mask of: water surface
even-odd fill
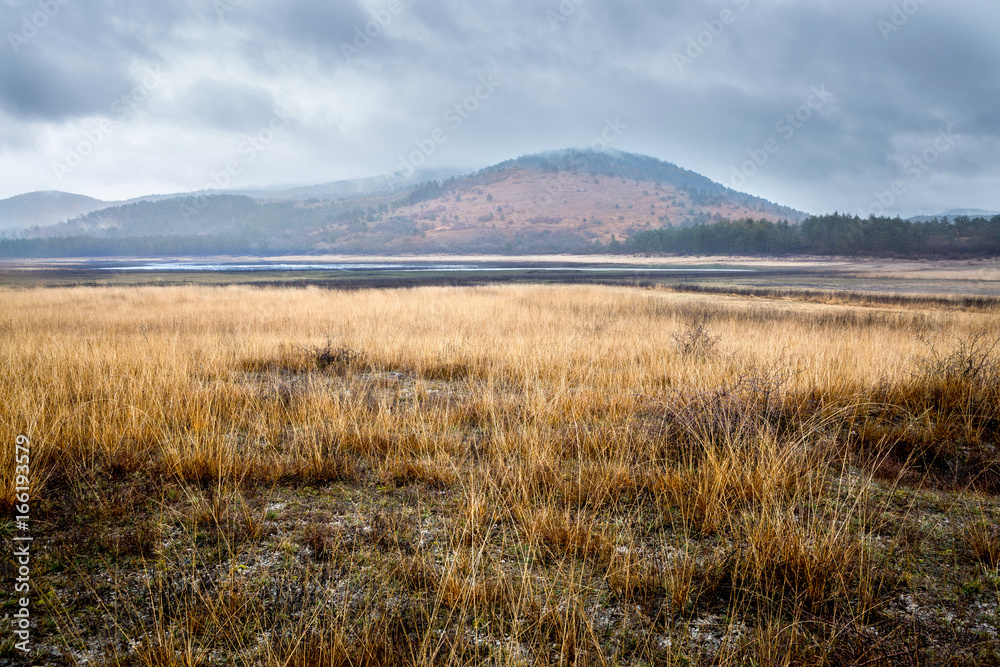
[[[540,271],[622,273],[670,273],[679,274],[702,273],[755,273],[747,269],[708,268],[666,268],[660,267],[570,265],[493,264],[403,263],[307,263],[263,262],[239,264],[171,261],[129,265],[116,265],[100,267],[104,270],[147,272],[294,272],[298,271],[341,272],[404,272],[408,273]]]

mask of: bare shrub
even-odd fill
[[[336,346],[329,339],[324,346],[313,349],[313,356],[318,367],[322,370],[332,370],[336,372],[343,372],[353,370],[362,365],[364,358],[360,352],[344,346]]]
[[[672,336],[677,353],[683,357],[694,357],[703,358],[713,356],[716,352],[720,337],[711,335],[704,319],[694,319],[688,321],[684,330]]]
[[[664,418],[668,426],[678,429],[690,439],[701,442],[730,438],[743,434],[757,433],[762,430],[773,431],[790,424],[790,412],[795,406],[788,402],[786,387],[792,376],[787,370],[775,368],[771,369],[747,369],[715,390],[708,391],[686,388],[674,391],[670,401],[665,405]]]
[[[996,387],[1000,382],[1000,365],[994,357],[994,353],[1000,346],[1000,337],[993,337],[981,331],[968,336],[955,338],[952,345],[947,349],[941,349],[925,337],[921,339],[929,349],[928,354],[917,359],[916,375],[919,380],[933,379],[939,381],[969,383],[981,386],[989,386]]]

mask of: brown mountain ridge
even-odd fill
[[[248,196],[242,192],[207,191],[132,202],[95,211],[66,222],[34,229],[29,236],[55,238],[188,238],[183,248],[201,249],[210,240],[219,251],[365,252],[408,253],[447,252],[511,252],[522,253],[587,251],[644,230],[741,218],[800,221],[806,214],[725,187],[698,174],[650,157],[615,151],[569,150],[520,157],[467,175],[415,184],[396,176],[338,185],[330,184]],[[344,196],[315,194],[349,190]],[[172,248],[177,245],[164,242],[154,247]]]
[[[393,200],[358,233],[346,235],[361,243],[366,235],[393,221],[413,226],[412,238],[389,241],[387,250],[402,250],[404,246],[425,250],[463,250],[487,243],[492,250],[502,246],[583,246],[620,240],[645,229],[745,218],[798,221],[806,217],[802,212],[729,189],[697,174],[650,157],[612,151],[581,151],[567,150],[518,158],[466,176],[426,183]],[[339,235],[335,243],[323,244],[329,251],[353,240]],[[346,232],[351,225],[347,224],[339,226]],[[337,231],[337,225],[326,231]]]

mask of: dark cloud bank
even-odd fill
[[[111,0],[5,0],[0,14],[6,38],[0,49],[0,162],[5,178],[0,197],[35,189],[59,189],[110,197],[196,189],[235,160],[234,184],[244,187],[314,183],[394,171],[417,150],[427,168],[479,168],[517,155],[561,147],[589,145],[613,121],[625,126],[614,147],[666,159],[739,189],[812,212],[835,210],[923,213],[956,207],[1000,209],[1000,41],[1000,6],[971,0],[837,1],[722,0],[693,2],[570,0],[452,1],[202,0],[131,3]],[[250,140],[261,149],[240,153]],[[483,95],[483,79],[497,83]]]

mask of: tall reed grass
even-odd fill
[[[219,287],[4,290],[0,294],[0,440],[11,453],[18,433],[32,438],[34,497],[65,536],[83,534],[67,527],[86,498],[103,498],[109,531],[134,531],[133,541],[93,547],[104,564],[115,553],[117,602],[99,608],[110,623],[97,634],[128,638],[94,650],[113,664],[208,664],[220,655],[233,664],[684,664],[685,660],[724,664],[886,664],[914,638],[885,609],[903,591],[898,563],[910,551],[901,527],[912,510],[886,505],[895,493],[996,493],[1000,487],[998,350],[1000,305],[977,303],[974,309],[902,299],[846,304],[604,287],[519,286],[346,292]],[[354,519],[316,521],[268,516],[277,489],[310,505],[350,490]],[[78,598],[55,595],[51,607],[63,645],[85,653],[89,631],[80,628]],[[980,521],[964,535],[981,562],[996,566],[996,536]],[[8,511],[15,501],[13,455],[0,462],[0,502]],[[249,576],[264,553],[269,575]]]

